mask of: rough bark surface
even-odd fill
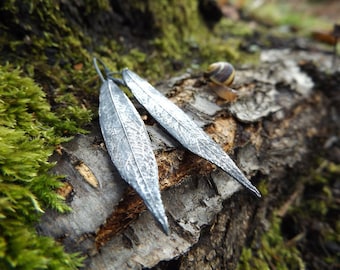
[[[240,98],[232,103],[224,102],[215,95],[201,77],[185,75],[163,83],[158,88],[190,115],[217,142],[227,151],[255,186],[261,184],[260,191],[268,190],[260,200],[253,196],[227,175],[206,161],[186,151],[151,119],[149,115],[137,105],[143,118],[152,141],[157,160],[162,197],[170,225],[171,234],[167,237],[157,225],[139,197],[125,184],[112,164],[108,155],[97,123],[89,135],[81,135],[63,146],[53,159],[58,162],[53,172],[65,175],[65,189],[61,191],[74,211],[70,214],[61,215],[51,211],[46,213],[37,228],[43,234],[55,237],[70,251],[80,251],[86,255],[86,269],[140,269],[145,268],[166,269],[170,264],[177,269],[234,269],[243,247],[254,235],[254,230],[260,226],[266,226],[266,219],[277,204],[291,192],[298,180],[298,175],[308,172],[311,153],[322,149],[331,125],[327,97],[315,87],[312,79],[299,68],[300,61],[319,61],[321,69],[330,67],[331,57],[319,54],[310,55],[288,51],[267,51],[262,54],[261,63],[256,69],[246,69],[238,71],[235,87],[240,93]]]

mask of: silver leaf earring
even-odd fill
[[[94,65],[103,83],[100,92],[99,119],[102,132],[110,157],[124,180],[132,186],[143,199],[147,207],[160,224],[165,232],[169,233],[168,225],[160,195],[158,179],[158,171],[156,162],[149,138],[142,120],[131,102],[117,85],[127,86],[138,101],[153,117],[166,130],[186,148],[193,153],[211,162],[220,168],[237,181],[259,197],[261,197],[260,193],[243,174],[233,161],[216,142],[212,139],[190,118],[176,105],[169,100],[143,78],[126,68],[121,73],[122,79],[112,77],[113,73],[108,70],[102,62],[108,79],[104,78],[97,65],[96,59],[94,57]]]
[[[176,139],[180,142],[182,146],[186,148],[193,153],[211,162],[220,168],[237,181],[259,197],[261,197],[260,193],[243,174],[233,161],[215,141],[211,138],[182,110],[163,95],[144,79],[128,69],[124,69],[122,72],[122,76],[123,80],[118,80],[117,83],[122,83],[127,86],[138,101],[153,117],[157,122],[161,125]]]
[[[99,105],[99,120],[102,133],[107,149],[112,161],[122,177],[141,197],[149,210],[162,227],[163,231],[169,235],[169,226],[160,194],[157,163],[152,149],[150,139],[145,128],[143,121],[132,103],[116,83],[118,81],[109,78],[105,79],[98,67],[96,59],[94,57],[94,66],[103,83],[100,90]],[[110,72],[101,61],[99,62],[105,67],[106,75],[110,74]]]

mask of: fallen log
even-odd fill
[[[301,70],[301,66],[313,61],[321,63],[318,69],[330,68],[331,56],[287,51],[268,51],[262,53],[261,62],[256,68],[247,68],[237,71],[237,82],[232,86],[240,92],[240,97],[232,103],[221,100],[211,91],[202,76],[184,75],[163,83],[157,87],[196,121],[227,152],[256,187],[264,194],[260,200],[245,190],[225,173],[206,161],[185,150],[140,107],[138,108],[143,118],[152,142],[159,169],[159,177],[163,200],[171,231],[169,237],[163,233],[136,193],[122,180],[110,160],[96,120],[90,134],[77,136],[74,140],[62,146],[52,159],[57,162],[54,173],[65,175],[65,188],[60,191],[74,210],[68,214],[59,214],[48,210],[37,227],[40,234],[52,236],[64,245],[67,251],[79,251],[87,256],[85,269],[132,269],[151,268],[163,261],[174,261],[180,257],[182,262],[176,264],[177,269],[204,269],[209,266],[213,269],[234,269],[243,246],[253,235],[256,228],[263,225],[276,205],[292,191],[300,174],[307,173],[313,152],[328,146],[324,144],[331,136],[329,102],[326,94],[316,87],[311,77]]]

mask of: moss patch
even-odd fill
[[[313,170],[308,178],[303,178],[304,186],[304,190],[302,198],[292,206],[285,215],[281,217],[274,215],[271,219],[269,228],[261,237],[257,237],[249,247],[243,249],[239,264],[237,269],[321,269],[337,269],[339,254],[338,244],[340,241],[339,204],[336,199],[336,195],[337,189],[336,184],[340,178],[340,166],[323,159],[318,168]]]
[[[45,207],[50,207],[62,212],[69,211],[68,207],[55,192],[56,188],[60,187],[61,183],[56,176],[52,176],[48,172],[53,164],[48,163],[48,158],[52,153],[54,145],[66,140],[57,134],[62,134],[69,124],[66,124],[55,116],[50,110],[50,106],[46,101],[44,92],[31,79],[20,76],[19,70],[6,66],[0,66],[0,128],[0,269],[74,269],[80,265],[80,260],[77,256],[64,253],[63,248],[55,243],[52,239],[38,236],[33,227]]]
[[[287,245],[281,233],[281,218],[275,217],[271,222],[270,229],[264,234],[262,236],[259,243],[253,244],[252,248],[244,248],[238,265],[237,269],[248,270],[252,269],[265,270],[270,269],[291,270],[295,270],[304,269],[304,263],[301,257],[301,255],[297,248],[293,246],[291,247]]]
[[[340,165],[326,160],[322,160],[318,162],[319,167],[312,171],[310,176],[304,180],[305,186],[302,200],[298,202],[294,205],[283,219],[283,223],[282,230],[287,239],[294,239],[299,235],[304,236],[296,241],[289,240],[294,243],[300,251],[308,269],[337,269],[339,265],[340,222],[340,217],[338,195],[338,185],[340,178]]]

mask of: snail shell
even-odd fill
[[[234,101],[237,97],[237,92],[233,89],[229,87],[233,82],[235,77],[235,69],[230,63],[226,62],[217,62],[210,65],[207,70],[204,74],[204,77],[208,80],[210,88],[220,97],[228,101]]]
[[[228,86],[231,85],[234,80],[235,76],[235,70],[233,66],[229,63],[227,62],[218,62],[211,64],[208,68],[208,69],[204,74],[205,78],[218,85],[224,85]]]

